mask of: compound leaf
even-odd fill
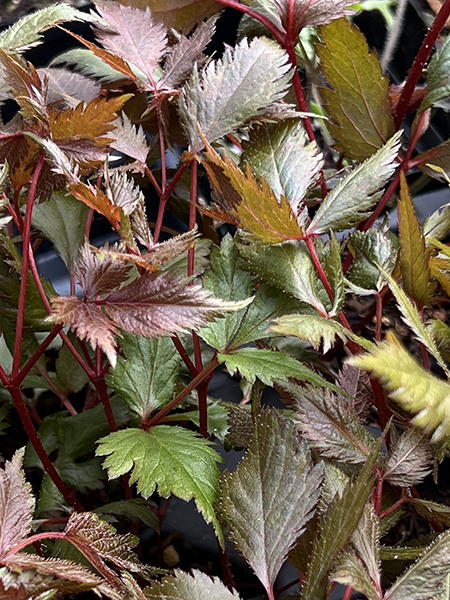
[[[265,180],[275,194],[280,203],[283,196],[288,201],[294,212],[297,212],[309,188],[314,186],[318,179],[323,162],[322,157],[316,143],[307,143],[307,135],[300,120],[288,120],[281,123],[272,124],[264,123],[250,131],[249,140],[243,143],[244,152],[242,159],[249,164],[252,171],[257,177]]]
[[[401,173],[400,188],[400,197],[397,204],[398,210],[398,221],[400,245],[400,267],[405,290],[409,297],[415,301],[420,309],[431,302],[436,285],[431,282],[431,276],[429,264],[430,251],[426,249],[425,241],[414,208],[404,173]]]
[[[428,437],[421,432],[414,428],[410,428],[401,436],[396,444],[388,461],[384,468],[383,478],[395,485],[405,487],[419,484],[431,471],[431,465],[433,458],[432,449]]]
[[[102,456],[108,455],[103,464],[108,471],[109,478],[113,479],[131,471],[130,483],[137,483],[138,492],[147,499],[158,488],[159,495],[167,498],[171,493],[187,501],[194,498],[197,506],[207,522],[212,522],[221,541],[223,541],[222,533],[213,508],[213,504],[217,498],[219,487],[219,472],[216,462],[223,462],[222,458],[210,447],[210,442],[198,436],[193,432],[176,426],[158,425],[147,431],[131,428],[115,432],[100,440],[96,454]]]
[[[210,63],[200,75],[195,67],[190,80],[180,92],[179,107],[182,123],[188,136],[192,152],[196,153],[204,146],[199,131],[200,130],[209,144],[240,127],[251,119],[263,113],[266,108],[286,94],[292,72],[287,60],[287,54],[274,42],[265,38],[256,38],[251,41],[244,39],[232,51],[227,48],[222,59]]]
[[[322,88],[321,93],[326,103],[327,111],[335,122],[327,124],[332,136],[338,141],[337,149],[350,157],[361,161],[369,157],[384,144],[393,135],[394,131],[388,78],[382,76],[382,69],[375,52],[370,53],[366,38],[355,26],[351,26],[347,19],[340,19],[321,27],[320,31],[325,45],[316,45],[316,50],[321,61],[321,67],[332,89]]]
[[[440,534],[415,563],[409,567],[405,573],[395,581],[395,582],[386,592],[384,598],[387,600],[403,600],[407,598],[410,600],[430,600],[440,595],[444,590],[445,581],[446,577],[450,571],[450,530]]]
[[[396,169],[395,159],[399,150],[401,132],[397,132],[391,139],[374,154],[345,177],[333,188],[322,202],[307,230],[307,235],[326,233],[331,229],[335,231],[349,227],[359,222],[368,215],[368,212],[381,195],[380,188],[382,188]]]
[[[132,335],[124,332],[119,343],[122,352],[117,361],[116,367],[109,372],[106,379],[107,384],[127,402],[128,406],[144,420],[155,410],[163,406],[172,399],[176,384],[177,376],[181,360],[171,339],[167,338],[150,339]]]
[[[270,595],[276,577],[290,550],[312,516],[319,497],[323,472],[322,465],[313,466],[307,445],[300,441],[293,421],[281,420],[275,411],[266,410],[257,417],[253,439],[249,450],[234,473],[225,472],[221,478],[221,486],[218,508],[219,519],[229,530],[234,541]]]
[[[159,600],[163,598],[174,600],[240,600],[237,592],[229,590],[218,578],[211,578],[203,572],[195,569],[189,574],[176,568],[173,576],[166,576],[159,582],[153,582],[152,585],[144,590],[144,596],[150,600]]]
[[[224,196],[226,192],[218,178],[214,176],[213,166],[221,170],[226,179],[226,183],[231,185],[237,196],[238,200],[234,202],[229,212],[241,228],[255,236],[264,243],[276,243],[291,239],[303,239],[303,231],[292,208],[284,197],[279,201],[263,178],[260,185],[256,180],[247,163],[245,173],[224,154],[223,160],[206,141],[207,159],[202,161],[209,175],[214,188],[218,195]]]
[[[319,375],[286,353],[262,348],[244,347],[232,351],[226,354],[218,354],[217,358],[226,364],[228,370],[232,373],[238,370],[243,378],[251,383],[255,382],[256,377],[266,385],[272,386],[275,381],[286,381],[290,377],[303,381],[307,381],[321,387],[335,387],[324,379]]]
[[[25,480],[24,473],[22,467],[24,453],[24,449],[16,451],[11,461],[6,461],[4,470],[0,470],[0,557],[3,557],[10,550],[20,542],[24,537],[30,533],[35,501],[31,491],[31,487]]]
[[[373,372],[380,380],[383,385],[390,393],[392,398],[405,409],[416,414],[412,423],[430,435],[433,431],[432,443],[437,442],[447,438],[450,434],[450,385],[446,382],[438,379],[423,369],[400,344],[393,334],[387,333],[385,341],[374,347],[370,353],[353,357],[349,360],[350,364]]]

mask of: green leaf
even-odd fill
[[[219,578],[211,578],[203,572],[195,569],[189,574],[176,568],[173,576],[164,577],[160,582],[153,582],[150,587],[145,588],[144,592],[144,596],[150,600],[159,600],[162,598],[173,600],[239,600],[239,596],[236,591],[231,591],[221,582]]]
[[[442,368],[446,375],[450,377],[450,373],[438,350],[436,343],[429,330],[423,324],[419,313],[403,290],[396,282],[392,276],[381,270],[388,281],[391,290],[399,306],[404,321],[411,329],[414,333],[417,340],[423,344],[436,360]]]
[[[364,232],[355,230],[351,235],[348,242],[348,246],[354,257],[354,259],[346,275],[351,284],[369,291],[381,291],[385,284],[384,278],[378,269],[377,265],[381,266],[386,272],[391,273],[396,265],[397,257],[397,249],[389,235],[384,231],[374,227]]]
[[[61,454],[54,463],[60,474],[62,479],[71,489],[75,489],[85,495],[88,490],[99,490],[104,488],[103,480],[107,478],[102,469],[100,459],[95,457],[81,462],[74,462]]]
[[[90,50],[86,48],[74,48],[57,56],[51,61],[50,66],[65,64],[70,65],[78,72],[83,75],[96,77],[101,83],[114,82],[123,79],[122,73],[105,63],[102,59],[98,57]]]
[[[450,203],[441,207],[425,218],[422,228],[422,231],[425,238],[433,238],[440,241],[446,237],[450,228]]]
[[[442,321],[436,319],[432,319],[426,323],[426,327],[435,341],[437,345],[439,351],[443,358],[448,362],[450,361],[450,328],[447,324]]]
[[[433,521],[445,526],[450,526],[450,507],[439,503],[428,500],[424,500],[419,498],[412,498],[408,501],[422,517],[429,521]]]
[[[321,465],[313,466],[307,444],[299,441],[296,429],[292,421],[281,420],[275,411],[266,410],[257,417],[253,439],[249,450],[234,473],[225,472],[221,478],[221,489],[218,504],[219,519],[230,531],[232,538],[264,586],[270,597],[276,577],[292,546],[304,529],[306,523],[313,515],[315,506],[319,498],[323,470]]]
[[[161,338],[151,339],[129,334],[124,332],[119,343],[122,353],[118,358],[116,367],[110,370],[106,378],[107,384],[127,402],[128,406],[144,420],[154,411],[165,405],[173,398],[181,359],[171,339],[167,338]]]
[[[433,452],[427,436],[423,435],[423,433],[414,428],[409,428],[398,440],[384,468],[383,478],[393,485],[405,487],[419,484],[431,471],[431,466],[433,458]]]
[[[382,77],[382,69],[375,52],[370,53],[366,39],[356,26],[351,26],[347,19],[340,19],[320,28],[320,33],[326,46],[316,45],[316,50],[321,62],[321,68],[332,89],[322,88],[321,93],[326,103],[326,110],[335,122],[326,124],[337,143],[336,148],[351,158],[361,161],[369,157],[384,144],[394,133],[394,129],[388,77]]]
[[[419,113],[424,111],[432,107],[437,107],[448,111],[450,107],[449,101],[450,91],[450,78],[449,74],[450,58],[450,39],[446,39],[439,49],[434,54],[427,69],[427,91],[419,109]]]
[[[361,593],[369,600],[379,600],[383,597],[381,589],[377,589],[364,567],[355,555],[349,553],[345,553],[338,558],[334,566],[330,576],[330,580],[352,588]]]
[[[240,261],[235,243],[232,236],[228,235],[222,240],[220,248],[214,247],[211,253],[211,262],[210,269],[206,271],[203,281],[203,287],[212,292],[215,297],[231,300],[244,300],[250,297],[252,293],[252,277],[240,268]],[[247,307],[240,311],[224,316],[200,330],[199,334],[205,342],[222,353],[236,336]]]
[[[258,286],[253,302],[249,305],[239,328],[230,346],[231,349],[263,338],[267,338],[273,335],[267,328],[272,320],[280,316],[301,310],[305,312],[315,312],[311,307],[268,285],[263,283]]]
[[[315,214],[307,230],[308,235],[327,233],[330,229],[334,231],[350,227],[368,216],[368,212],[380,197],[382,192],[380,190],[386,183],[397,167],[395,160],[400,147],[400,139],[402,131],[395,134],[391,139],[374,154],[345,177],[330,191]]]
[[[318,277],[310,255],[304,242],[286,242],[276,245],[239,245],[239,253],[249,264],[247,268],[265,282],[302,301],[313,306],[320,314],[327,314],[318,290]]]
[[[67,394],[79,392],[85,386],[89,379],[85,371],[74,357],[66,344],[63,344],[56,360],[56,372],[57,378],[62,390]],[[81,348],[78,341],[74,335],[69,332],[69,339],[78,351],[81,352]]]
[[[266,385],[273,386],[275,381],[287,381],[290,376],[301,381],[307,381],[319,387],[328,387],[336,389],[334,385],[328,382],[319,375],[298,361],[287,354],[273,350],[247,347],[234,350],[227,354],[218,354],[218,360],[225,363],[231,374],[238,370],[243,378],[250,383],[255,383],[256,377]]]
[[[207,410],[207,428],[210,433],[214,435],[217,439],[223,443],[228,432],[228,416],[227,403],[215,401],[210,399]],[[198,427],[200,427],[200,413],[197,409],[196,411],[190,411],[181,414],[186,417]],[[179,412],[175,416],[176,417],[180,416]]]
[[[433,542],[416,562],[399,578],[395,582],[386,592],[384,596],[385,600],[425,600],[430,600],[437,597],[444,589],[445,579],[450,571],[450,531],[446,531],[437,537],[437,539]]]
[[[334,459],[347,464],[359,464],[365,462],[373,449],[376,441],[372,433],[366,430],[360,423],[356,413],[348,400],[341,396],[336,396],[327,391],[285,382],[281,387],[293,399],[292,406],[295,411],[295,419],[310,445],[318,451],[321,456]]]
[[[420,309],[432,302],[436,284],[431,282],[431,275],[429,265],[430,251],[426,249],[425,242],[414,208],[404,173],[401,173],[400,188],[400,197],[397,203],[398,211],[398,221],[400,245],[400,268],[403,279],[403,286],[408,296],[415,301]]]
[[[151,501],[145,500],[142,498],[132,498],[134,499],[113,502],[97,508],[94,512],[104,518],[105,515],[110,515],[114,517],[124,518],[139,525],[143,524],[159,532],[160,528],[160,522],[154,510],[150,506],[158,507]]]
[[[353,533],[350,539],[350,543],[355,550],[358,556],[364,565],[371,580],[377,589],[381,591],[380,554],[380,528],[379,519],[372,504],[367,504],[361,516],[358,526]]]
[[[342,326],[339,322],[316,315],[292,314],[282,316],[275,320],[269,327],[269,331],[281,335],[291,335],[308,341],[317,351],[323,343],[323,352],[326,353],[332,346],[337,336],[345,342],[347,339],[351,339],[359,344],[366,349],[370,349],[372,345],[369,341],[357,336]]]
[[[323,161],[316,143],[307,143],[307,135],[300,120],[288,120],[281,123],[263,123],[250,131],[249,140],[243,143],[244,152],[242,158],[242,164],[247,162],[255,175],[265,180],[275,194],[279,202],[284,196],[294,210],[298,208],[310,187],[313,187],[318,180]]]
[[[339,245],[333,232],[330,232],[330,242],[325,245],[326,256],[324,262],[324,269],[332,290],[333,306],[329,312],[329,316],[333,316],[338,314],[344,305],[345,299],[344,276],[343,272]]]
[[[404,409],[415,413],[416,417],[412,420],[413,424],[430,434],[433,432],[432,443],[445,439],[450,435],[450,385],[446,382],[438,379],[423,369],[401,345],[393,335],[388,332],[386,336],[386,341],[381,343],[368,354],[355,356],[349,360],[350,364],[354,365],[372,372],[378,377],[383,385],[390,393],[392,398]]]
[[[382,437],[374,450],[367,460],[356,480],[348,482],[341,495],[337,494],[326,512],[321,519],[320,528],[320,535],[313,542],[311,558],[306,575],[306,580],[302,592],[302,600],[322,600],[326,595],[328,579],[328,572],[335,558],[345,545],[357,526],[366,504],[372,492],[374,479],[373,468],[378,456],[383,439]]]
[[[259,115],[274,102],[281,99],[286,93],[292,74],[287,55],[275,42],[265,38],[256,38],[251,41],[244,39],[232,50],[226,49],[222,59],[210,63],[200,75],[195,67],[190,80],[181,91],[179,105],[181,120],[189,139],[191,149],[195,154],[204,146],[200,136],[199,129],[210,143],[234,131],[253,118]]]
[[[17,52],[22,52],[41,43],[42,39],[42,33],[58,24],[69,21],[99,21],[98,17],[77,10],[67,2],[61,2],[30,14],[23,17],[12,26],[0,33],[0,47],[9,53]]]
[[[208,523],[212,522],[222,544],[223,536],[212,505],[217,500],[219,472],[216,462],[224,461],[210,446],[210,442],[185,429],[164,425],[158,425],[146,431],[131,428],[115,432],[100,440],[96,455],[108,456],[102,465],[108,470],[108,478],[113,479],[131,471],[130,483],[137,483],[138,492],[147,499],[158,488],[159,496],[166,497],[173,494],[187,501],[194,498],[198,509]]]

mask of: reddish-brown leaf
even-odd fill
[[[31,492],[31,486],[26,482],[22,468],[24,449],[16,451],[11,461],[6,461],[4,470],[0,469],[0,557],[4,556],[20,542],[26,535],[30,533],[35,502]]]
[[[96,187],[80,182],[79,182],[68,185],[68,190],[71,194],[91,208],[104,215],[110,222],[115,229],[121,220],[121,209],[113,205],[111,201],[103,191]]]
[[[51,317],[52,322],[70,326],[79,339],[85,339],[90,343],[93,348],[100,347],[107,356],[112,366],[116,365],[116,354],[114,337],[117,332],[117,329],[113,322],[108,319],[103,312],[100,306],[93,303],[84,302],[76,296],[62,296],[53,298],[53,307],[54,311]]]
[[[80,255],[77,262],[74,274],[83,292],[87,298],[95,298],[98,296],[110,293],[121,285],[129,274],[131,265],[126,263],[115,253],[98,251],[86,243],[80,250]]]

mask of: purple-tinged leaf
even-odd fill
[[[160,274],[146,273],[123,288],[112,293],[105,303],[106,310],[111,319],[121,328],[128,332],[147,337],[156,337],[169,335],[178,332],[187,332],[205,323],[210,319],[230,311],[238,310],[243,307],[243,303],[233,302],[227,302],[213,297],[198,285],[190,285],[189,279],[172,276],[171,274]]]
[[[172,47],[167,55],[164,65],[163,76],[158,80],[157,85],[159,91],[176,91],[188,78],[192,71],[194,63],[201,65],[207,58],[203,53],[203,51],[214,35],[217,16],[214,16],[205,22],[200,24],[190,37],[180,36],[177,43]]]
[[[116,363],[115,335],[117,332],[117,328],[112,321],[107,318],[100,307],[93,303],[84,302],[76,296],[62,296],[53,298],[53,307],[54,311],[51,317],[52,322],[70,326],[70,328],[77,336],[81,340],[86,339],[95,350],[98,345],[105,353],[113,367]]]
[[[373,398],[369,375],[363,370],[345,363],[339,372],[336,383],[348,394],[352,397],[351,403],[353,408],[358,415],[360,422],[364,423],[373,405]]]
[[[147,264],[155,270],[166,262],[177,258],[188,251],[199,240],[197,229],[193,229],[185,233],[178,235],[163,242],[151,246],[148,253],[143,257]]]
[[[149,149],[142,126],[135,127],[124,113],[112,123],[116,127],[107,135],[114,140],[110,144],[112,148],[136,160],[136,170],[143,174],[145,167]]]
[[[2,557],[22,540],[30,531],[35,502],[31,492],[31,486],[26,482],[22,468],[24,449],[16,451],[11,461],[6,461],[4,470],[0,469],[0,557]]]
[[[124,173],[117,171],[117,170],[110,174],[109,170],[105,170],[105,186],[107,195],[113,205],[121,208],[124,214],[129,215],[133,212],[138,204],[145,201],[143,193],[140,187],[135,184],[134,180],[130,178]]]
[[[203,572],[193,569],[192,574],[176,569],[173,576],[166,576],[159,582],[153,582],[151,586],[145,589],[145,598],[152,600],[159,600],[163,598],[174,600],[240,600],[237,592],[227,589],[219,578],[211,578]]]
[[[219,519],[229,530],[232,538],[264,586],[270,597],[276,577],[290,550],[312,516],[319,498],[323,472],[321,463],[314,468],[306,442],[300,442],[298,432],[292,421],[281,419],[275,411],[266,410],[258,416],[250,449],[234,473],[225,472],[221,478],[221,489],[217,507]]]
[[[102,253],[86,244],[80,249],[80,253],[75,270],[75,276],[85,296],[89,298],[94,298],[100,295],[107,294],[111,292],[118,287],[127,277],[131,268],[130,264],[109,253]]]
[[[274,42],[265,38],[256,38],[249,42],[246,38],[240,42],[233,51],[226,49],[222,59],[210,63],[200,75],[195,66],[190,80],[184,87],[179,99],[179,109],[182,123],[190,141],[190,147],[193,152],[198,152],[204,145],[199,129],[209,143],[237,129],[253,118],[261,114],[269,105],[283,97],[287,91],[292,72],[287,60],[287,54]]]
[[[414,428],[410,428],[400,437],[394,448],[384,469],[383,478],[393,485],[404,487],[420,484],[431,471],[433,456],[432,448],[428,436],[424,435],[421,431]]]
[[[100,95],[101,89],[99,83],[78,73],[69,71],[68,69],[56,68],[41,68],[36,71],[43,81],[47,77],[47,101],[50,103],[57,101],[62,101],[67,107],[74,108],[81,102],[89,103]]]
[[[96,38],[108,51],[139,68],[148,80],[150,86],[154,88],[154,71],[164,53],[167,43],[166,30],[164,26],[154,20],[149,9],[144,11],[115,2],[102,0],[97,0],[96,7],[102,17],[111,26],[111,30],[103,25],[97,25],[95,29]]]
[[[357,527],[350,538],[350,543],[355,550],[359,558],[363,563],[372,582],[378,591],[378,595],[381,596],[380,549],[380,526],[379,519],[372,504],[367,504],[362,514]]]

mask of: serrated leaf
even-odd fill
[[[143,524],[153,529],[158,532],[160,531],[160,521],[155,511],[158,507],[154,502],[140,498],[135,498],[127,500],[119,501],[110,503],[95,509],[95,513],[102,516],[107,515],[124,518],[139,525]]]
[[[254,383],[257,378],[266,385],[273,386],[275,381],[287,381],[290,376],[301,381],[307,381],[319,387],[335,387],[324,379],[319,375],[286,353],[272,350],[249,347],[244,347],[232,351],[226,354],[217,354],[218,361],[224,362],[231,374],[237,371],[250,383]]]
[[[234,473],[225,472],[221,478],[221,487],[218,509],[219,518],[230,531],[233,540],[250,565],[270,596],[277,575],[295,541],[303,531],[306,523],[313,515],[315,506],[318,500],[323,473],[322,464],[314,467],[306,444],[299,442],[298,434],[292,421],[281,420],[275,411],[265,410],[257,419],[252,443],[248,452]]]
[[[412,421],[414,425],[425,430],[430,435],[433,431],[432,444],[450,436],[449,408],[450,398],[450,385],[446,382],[438,379],[423,369],[401,345],[394,336],[388,332],[386,336],[386,341],[381,343],[368,354],[355,356],[349,360],[350,364],[354,365],[372,372],[378,377],[383,385],[390,393],[392,398],[405,409],[417,414]]]
[[[194,63],[201,64],[206,58],[203,51],[211,40],[216,30],[216,26],[217,16],[214,16],[205,22],[198,25],[193,34],[189,37],[181,35],[175,45],[170,48],[165,60],[162,77],[158,80],[157,85],[159,91],[167,91],[178,90],[178,87],[186,81],[191,73]]]
[[[384,598],[387,600],[403,600],[407,598],[410,600],[430,600],[437,597],[443,591],[446,577],[450,571],[450,531],[446,531],[437,537],[437,539],[432,543],[418,560],[400,577],[395,582],[385,593]]]
[[[211,258],[210,269],[205,273],[203,283],[204,288],[212,292],[214,296],[229,300],[244,300],[251,296],[253,287],[251,278],[249,274],[240,269],[240,261],[235,243],[232,236],[228,235],[223,238],[220,248],[214,247],[211,252]],[[231,313],[201,329],[199,334],[205,342],[222,353],[236,336],[245,313],[248,309],[247,307],[238,312]]]
[[[32,225],[38,229],[46,237],[52,242],[69,270],[73,269],[77,260],[79,251],[84,242],[85,227],[88,213],[88,208],[74,198],[62,193],[55,192],[48,201],[41,203],[34,207],[32,218]]]
[[[144,420],[155,410],[165,405],[172,399],[175,389],[181,359],[171,339],[166,338],[148,339],[124,333],[119,342],[121,353],[114,369],[109,372],[106,379],[107,384],[126,401],[130,409],[134,411]]]
[[[219,487],[218,481],[219,471],[216,463],[224,460],[210,446],[210,442],[185,429],[163,425],[157,425],[146,431],[131,428],[115,432],[100,440],[96,455],[107,456],[103,464],[108,471],[109,478],[113,479],[131,471],[130,483],[137,483],[138,492],[147,499],[158,487],[159,496],[168,497],[171,493],[187,501],[194,498],[198,509],[208,523],[212,522],[219,538],[223,543],[223,535],[212,505],[217,498]]]
[[[433,521],[446,526],[450,526],[450,508],[446,505],[431,501],[418,498],[411,498],[409,501],[411,504],[420,515],[429,521]]]
[[[284,383],[280,386],[293,400],[293,407],[295,411],[295,419],[299,424],[300,428],[312,447],[316,449],[322,456],[350,464],[359,464],[364,462],[372,451],[376,441],[373,435],[361,425],[355,412],[349,401],[341,396],[336,396],[327,391],[290,383]]]
[[[307,235],[319,234],[346,228],[358,223],[364,218],[368,216],[368,212],[381,195],[380,189],[384,186],[397,167],[395,160],[400,147],[400,139],[402,132],[397,132],[391,139],[374,154],[345,177],[333,188],[322,202],[314,216],[307,230]]]
[[[262,280],[290,295],[312,306],[321,314],[327,314],[318,291],[318,280],[315,268],[310,255],[304,243],[286,242],[282,244],[257,246],[249,245],[239,245],[239,251],[242,257],[249,263],[247,268]]]
[[[381,587],[380,558],[380,528],[379,519],[372,504],[367,504],[361,516],[358,526],[353,533],[350,539],[350,543],[355,550],[359,558],[365,566],[371,581],[380,595]]]
[[[425,248],[425,242],[410,195],[405,175],[401,172],[400,189],[400,197],[397,203],[400,246],[400,268],[403,279],[404,288],[409,297],[414,300],[420,309],[432,301],[436,284],[431,283],[431,275],[429,265],[430,252]]]
[[[383,597],[381,589],[377,590],[364,567],[355,555],[348,553],[344,553],[336,562],[333,566],[332,572],[330,576],[330,580],[352,588],[357,591],[362,593],[369,600],[379,600]]]
[[[181,91],[179,105],[181,120],[189,139],[192,152],[197,153],[204,145],[199,133],[199,128],[209,144],[237,129],[251,119],[261,114],[265,108],[285,96],[292,72],[287,60],[287,54],[273,41],[263,38],[256,38],[249,42],[244,39],[232,51],[227,48],[222,59],[210,63],[200,75],[195,67],[190,80]]]
[[[125,215],[129,215],[132,214],[137,206],[145,202],[144,195],[140,187],[135,184],[134,180],[128,177],[127,174],[119,171],[114,171],[111,175],[108,168],[105,172],[105,186],[107,195],[114,206],[120,207]]]
[[[450,107],[449,101],[450,91],[449,64],[450,66],[450,40],[446,39],[439,49],[434,53],[427,70],[427,88],[425,96],[419,108],[419,113],[424,111],[432,107],[437,107],[448,111]]]
[[[343,273],[340,249],[339,245],[333,232],[330,232],[330,241],[325,246],[324,270],[331,287],[333,301],[329,316],[337,315],[343,307],[345,300],[344,274]]]
[[[154,337],[165,336],[178,332],[187,332],[204,324],[213,317],[223,315],[224,313],[242,309],[247,302],[224,301],[214,297],[208,292],[198,285],[190,285],[190,279],[173,276],[169,273],[154,274],[147,273],[120,289],[111,293],[105,303],[105,307],[109,316],[119,327],[128,332],[146,337]]]
[[[367,501],[372,493],[374,479],[372,471],[378,456],[382,442],[381,438],[356,479],[347,483],[341,495],[337,494],[321,519],[319,537],[314,540],[312,550],[310,562],[306,574],[306,580],[302,592],[302,599],[307,600],[322,600],[326,596],[328,572],[335,558],[345,545],[357,526]]]
[[[427,436],[416,429],[410,428],[401,436],[392,451],[387,463],[384,468],[383,478],[393,485],[405,487],[419,484],[431,471],[431,465],[433,458],[433,452]]]
[[[101,94],[101,87],[99,83],[80,74],[66,69],[58,68],[43,68],[37,70],[38,74],[42,79],[47,78],[47,102],[63,102],[66,107],[74,108],[81,102],[89,103]]]
[[[26,536],[30,533],[35,501],[31,491],[31,487],[25,480],[24,473],[22,467],[24,453],[24,449],[16,451],[11,461],[6,461],[4,470],[0,470],[0,557],[2,557],[17,545]]]
[[[218,13],[222,9],[222,5],[212,0],[121,0],[121,4],[128,6],[133,6],[144,10],[149,7],[153,16],[158,22],[161,22],[169,29],[173,28],[185,34],[189,33],[196,25],[212,15]]]
[[[149,151],[149,146],[146,140],[145,134],[141,126],[135,127],[124,112],[120,118],[116,119],[113,123],[115,127],[109,134],[109,138],[114,138],[110,145],[116,150],[130,157],[134,158],[137,163],[137,167],[142,173],[146,165],[146,162]]]
[[[399,306],[404,321],[412,330],[416,338],[423,344],[436,360],[442,368],[446,375],[450,377],[450,373],[437,348],[436,343],[428,329],[424,325],[417,310],[414,306],[401,287],[397,283],[392,276],[381,270],[388,281],[391,290]]]
[[[450,327],[442,321],[434,319],[432,319],[426,323],[426,327],[432,336],[435,341],[439,351],[443,358],[448,362],[450,361]]]
[[[307,143],[307,135],[300,120],[288,120],[281,123],[274,124],[264,123],[250,131],[249,140],[243,143],[244,152],[242,158],[243,163],[247,162],[255,175],[265,180],[275,194],[279,202],[283,196],[289,203],[295,214],[301,206],[302,201],[309,189],[315,185],[318,180],[323,161],[316,143]]]
[[[427,216],[423,222],[422,231],[425,238],[433,238],[440,241],[446,237],[450,228],[450,204],[446,204]]]
[[[106,194],[98,188],[81,182],[69,184],[68,190],[72,195],[92,209],[98,212],[106,217],[114,228],[116,228],[121,219],[121,212],[118,207],[114,206]]]
[[[381,66],[375,52],[370,53],[366,39],[356,26],[351,26],[347,19],[340,19],[320,28],[320,33],[326,46],[316,45],[316,50],[321,62],[321,67],[332,89],[322,88],[321,93],[326,103],[326,108],[335,123],[328,122],[327,126],[338,143],[336,148],[347,156],[361,161],[369,157],[382,146],[394,133],[394,128],[388,78],[383,76]]]
[[[348,242],[348,246],[354,257],[354,259],[346,275],[347,279],[354,285],[367,290],[380,291],[385,286],[385,281],[377,266],[381,266],[388,274],[392,272],[396,264],[398,251],[391,238],[382,230],[373,227],[364,232],[356,230],[351,235]]]
[[[51,61],[50,66],[65,64],[72,65],[76,71],[85,76],[91,76],[95,77],[101,82],[114,82],[123,79],[123,74],[106,63],[100,58],[94,54],[91,50],[83,48],[74,48],[57,56]]]
[[[247,163],[245,173],[224,154],[222,159],[205,140],[205,145],[207,149],[206,158],[201,161],[209,176],[217,196],[226,196],[227,189],[218,178],[213,167],[220,170],[226,181],[226,186],[231,185],[237,197],[234,202],[232,197],[228,197],[227,201],[231,203],[230,213],[240,227],[255,236],[264,243],[276,243],[291,239],[303,239],[303,231],[293,210],[283,196],[280,202],[263,178],[260,186]],[[223,209],[227,209],[226,204]]]
[[[93,298],[110,293],[124,282],[128,276],[132,265],[106,253],[101,253],[87,243],[85,243],[80,250],[74,274],[81,289],[86,297]]]
[[[357,336],[342,326],[339,322],[325,318],[319,315],[297,314],[291,314],[279,317],[269,326],[268,331],[281,335],[291,335],[307,341],[317,350],[323,345],[323,352],[325,353],[331,348],[337,335],[344,342],[348,339],[355,341],[363,347],[370,350],[371,342]]]
[[[0,47],[8,52],[23,52],[41,43],[43,32],[56,25],[68,21],[96,21],[95,17],[76,9],[68,3],[62,2],[37,11],[23,17],[20,20],[0,34]]]
[[[174,576],[164,577],[161,582],[153,582],[150,587],[145,588],[144,592],[144,596],[150,600],[159,600],[163,598],[174,600],[239,600],[239,595],[234,591],[229,590],[218,578],[211,578],[203,572],[195,569],[189,574],[177,569],[174,572]]]
[[[93,303],[84,302],[76,296],[59,296],[52,299],[53,312],[51,319],[52,322],[70,326],[70,328],[77,336],[81,340],[86,339],[91,345],[93,349],[99,347],[104,351],[112,365],[114,366],[116,362],[115,335],[118,331],[116,325],[106,317],[101,308]]]
[[[166,29],[159,23],[155,21],[150,10],[143,11],[139,9],[114,2],[107,2],[103,1],[96,1],[97,10],[110,27],[99,24],[95,27],[95,36],[106,50],[139,68],[153,89],[154,86],[154,71],[162,57],[167,44]]]

